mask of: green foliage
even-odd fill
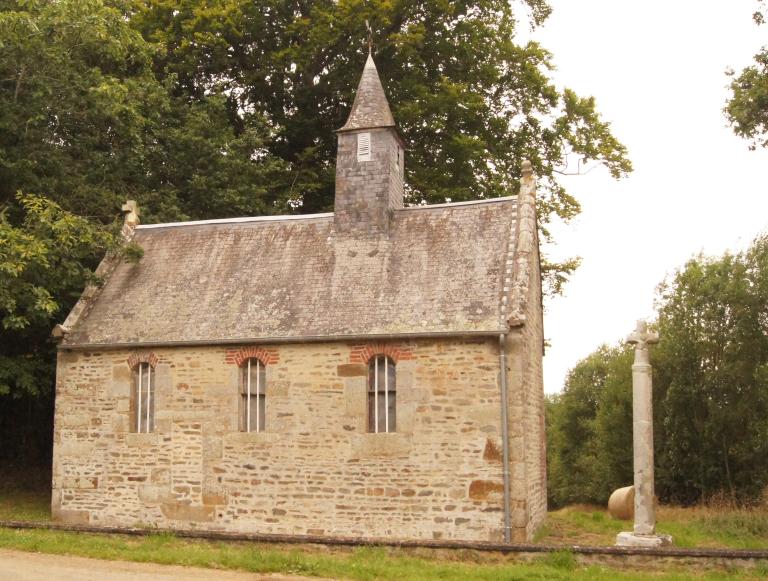
[[[65,210],[49,199],[40,196],[18,193],[15,198],[19,212],[19,225],[14,225],[9,218],[11,208],[7,206],[0,211],[0,321],[3,331],[3,349],[0,355],[0,395],[12,393],[19,395],[25,392],[33,394],[49,391],[54,357],[47,337],[56,321],[61,319],[71,307],[91,274],[91,269],[102,254],[117,243],[113,233]]]
[[[121,250],[121,254],[124,259],[129,263],[136,264],[140,261],[144,254],[143,248],[138,244],[134,242],[128,242],[122,246]]]
[[[165,90],[154,78],[151,69],[153,50],[125,21],[119,11],[105,6],[100,0],[65,0],[61,2],[4,2],[0,17],[0,203],[10,201],[17,190],[29,191],[52,198],[79,215],[93,217],[109,222],[122,201],[137,189],[137,174],[142,173],[141,163],[146,154],[149,134],[165,108]]]
[[[0,213],[0,307],[2,327],[6,330],[22,330],[36,323],[49,323],[54,315],[59,313],[62,299],[67,296],[71,299],[91,273],[86,265],[114,243],[114,236],[105,229],[95,226],[87,220],[61,209],[55,202],[40,196],[18,193],[16,198],[23,212],[23,219],[18,227],[11,224],[7,217],[7,208]]]
[[[701,257],[691,261],[668,282],[660,287],[658,324],[662,339],[653,355],[658,368],[655,390],[661,413],[658,481],[660,492],[670,499],[686,503],[720,494],[742,501],[758,498],[768,481],[768,306],[768,237],[756,241],[747,252],[713,259]]]
[[[721,496],[742,504],[757,502],[768,484],[768,237],[761,237],[744,253],[713,258],[697,257],[659,287],[657,327],[662,340],[653,348],[656,473],[656,492],[663,500],[688,504]],[[631,373],[632,353],[627,347],[599,348],[570,371],[563,393],[550,399],[548,408],[550,502],[555,506],[577,502],[605,503],[612,489],[632,483]]]
[[[632,483],[632,449],[631,428],[627,432],[627,426],[631,426],[631,351],[627,348],[602,346],[576,365],[567,377],[563,393],[550,397],[547,407],[549,504],[555,506],[583,502],[603,503],[614,489]]]
[[[333,202],[335,143],[334,130],[342,126],[349,111],[364,59],[365,19],[370,21],[374,30],[377,64],[388,91],[396,119],[410,147],[406,164],[409,202],[442,202],[501,196],[515,191],[522,159],[528,157],[543,178],[544,192],[540,206],[544,223],[554,214],[567,220],[579,211],[578,204],[557,182],[556,173],[570,155],[605,164],[616,178],[632,170],[624,149],[597,114],[593,98],[581,98],[571,90],[558,91],[549,78],[550,54],[536,43],[518,44],[513,41],[519,25],[516,10],[527,11],[535,24],[543,21],[551,10],[544,0],[509,2],[498,0],[438,2],[431,0],[361,2],[357,0],[297,2],[226,0],[219,2],[153,0],[134,2],[132,21],[148,39],[167,48],[156,56],[157,66],[176,93],[192,103],[204,100],[210,91],[226,94],[231,126],[245,130],[252,123],[238,112],[254,110],[264,114],[275,134],[267,149],[288,165],[279,198],[306,212],[329,210]]]
[[[754,56],[755,63],[741,71],[739,75],[734,77],[730,85],[732,95],[727,103],[724,111],[735,133],[741,137],[750,140],[750,149],[768,146],[768,50],[763,49]]]
[[[577,567],[576,559],[572,551],[566,550],[560,550],[546,554],[542,559],[541,557],[540,562],[556,569],[562,569],[560,570],[571,571]]]
[[[751,142],[750,149],[768,146],[768,49],[762,48],[754,57],[754,64],[745,68],[737,75],[733,71],[729,71],[728,75],[733,77],[730,86],[732,94],[724,109],[726,117],[732,126],[735,133]],[[764,0],[757,0],[758,8],[753,15],[754,22],[759,26],[765,23],[766,6]]]
[[[0,204],[11,201],[16,190],[34,192],[57,201],[66,210],[108,224],[126,199],[136,199],[148,221],[215,217],[283,211],[284,206],[276,206],[274,193],[283,183],[275,173],[282,165],[265,150],[272,134],[258,113],[244,111],[239,115],[226,106],[227,96],[213,88],[193,101],[175,92],[176,77],[158,78],[152,66],[164,55],[163,47],[146,42],[121,10],[100,0],[64,0],[60,2],[31,2],[7,1],[0,5]]]

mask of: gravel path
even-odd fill
[[[334,581],[311,577],[289,576],[274,574],[260,574],[212,569],[93,559],[71,556],[30,553],[0,549],[0,580],[5,581],[201,581],[205,580],[222,581]]]

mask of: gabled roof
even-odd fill
[[[381,82],[372,56],[369,54],[360,80],[349,118],[346,123],[339,131],[347,131],[380,127],[395,127],[395,123]]]
[[[394,211],[389,236],[361,239],[336,234],[332,214],[208,221],[136,227],[133,240],[144,248],[144,257],[136,264],[121,262],[116,264],[100,290],[90,295],[68,320],[62,347],[273,341],[295,341],[396,334],[410,336],[437,334],[462,335],[503,332],[508,328],[505,315],[512,259],[516,244],[517,202],[513,197],[487,201],[408,208]]]

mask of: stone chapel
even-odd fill
[[[87,289],[64,323],[53,329],[59,343],[55,410],[52,509],[56,521],[75,524],[378,539],[439,539],[506,542],[529,540],[546,515],[546,471],[542,369],[543,340],[540,267],[535,209],[535,178],[527,161],[517,196],[457,203],[403,207],[405,145],[398,132],[372,57],[368,56],[347,123],[339,129],[334,212],[140,225],[136,204],[127,203],[124,236],[143,247],[143,259],[133,264],[108,255],[97,270],[104,284]]]

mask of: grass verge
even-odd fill
[[[0,528],[0,548],[107,559],[239,570],[262,573],[298,574],[346,580],[367,581],[399,579],[417,581],[435,580],[452,581],[575,580],[593,581],[610,580],[627,581],[656,578],[661,581],[680,581],[694,579],[763,579],[768,572],[766,568],[749,571],[719,571],[695,572],[682,570],[654,573],[627,572],[604,567],[580,566],[571,552],[565,551],[546,554],[529,563],[503,562],[496,563],[474,562],[472,552],[455,553],[448,557],[443,553],[429,558],[404,550],[367,547],[329,552],[323,549],[269,546],[249,543],[216,542],[182,539],[166,533],[137,538],[118,535],[102,535],[40,530],[13,530]]]
[[[759,508],[693,507],[689,508],[667,507],[661,506],[657,512],[657,531],[673,535],[674,546],[690,548],[768,549],[768,510]],[[613,545],[618,532],[632,529],[632,522],[615,520],[602,508],[580,505],[549,512],[547,525],[537,535],[536,542],[548,544]]]

